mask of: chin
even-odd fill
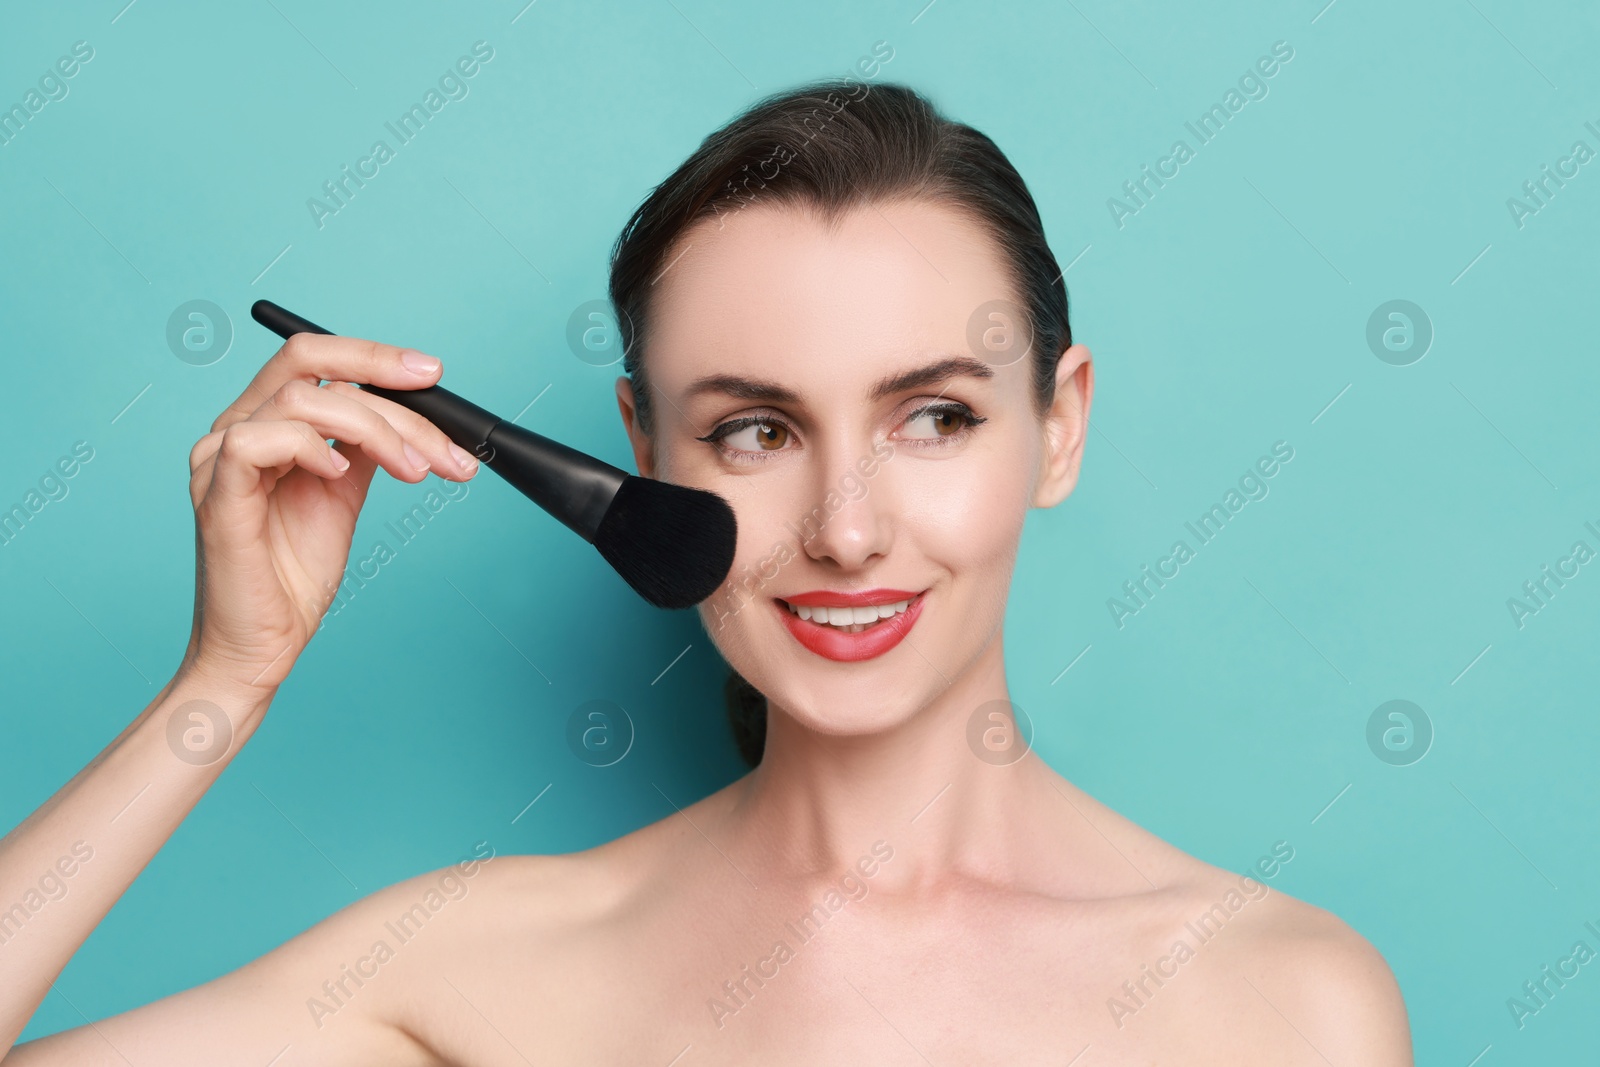
[[[778,693],[769,696],[769,702],[780,706],[789,717],[808,730],[829,737],[869,736],[888,732],[912,718],[918,709],[910,693],[901,688],[889,702],[863,702],[860,685],[847,683],[839,685],[821,685],[796,694]]]

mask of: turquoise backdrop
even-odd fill
[[[0,827],[11,828],[85,764],[170,678],[187,636],[194,578],[187,450],[279,344],[247,314],[265,296],[337,330],[410,345],[445,359],[445,384],[556,438],[632,469],[610,387],[619,370],[568,345],[573,312],[605,294],[607,250],[632,209],[709,132],[762,94],[852,67],[882,41],[894,54],[876,77],[909,83],[998,141],[1030,184],[1067,277],[1075,333],[1096,355],[1098,389],[1081,485],[1062,507],[1030,515],[1007,619],[1009,681],[1049,763],[1118,810],[1204,860],[1242,871],[1282,840],[1295,850],[1274,886],[1338,913],[1380,948],[1402,982],[1422,1064],[1574,1063],[1593,1050],[1600,964],[1590,964],[1519,1026],[1507,1002],[1600,924],[1596,821],[1600,610],[1600,376],[1591,338],[1600,225],[1600,13],[1574,0],[1527,9],[1511,0],[985,3],[957,0],[753,5],[699,0],[350,5],[106,0],[9,8],[0,35],[0,107],[23,106],[0,147],[0,320],[3,330],[0,508],[45,502],[0,548],[5,640],[0,641]],[[355,538],[357,560],[384,539],[396,554],[324,624],[257,735],[71,962],[25,1037],[102,1018],[233,969],[375,888],[467,856],[480,840],[502,853],[580,850],[662,817],[742,773],[720,708],[722,665],[693,613],[650,609],[587,547],[487,473],[402,546],[386,529],[428,490],[379,477]],[[596,768],[568,748],[568,717],[591,699],[620,704],[636,731],[625,758]],[[403,146],[385,130],[478,43],[492,52]],[[372,175],[335,212],[307,207],[347,165]],[[1220,502],[1232,519],[1204,544],[1186,526]],[[75,446],[93,456],[59,483],[46,477]],[[1136,600],[1123,590],[1150,566],[1170,576]],[[380,138],[393,157],[361,165]]]

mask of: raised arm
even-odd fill
[[[163,691],[84,768],[0,842],[0,928],[0,1060],[12,1064],[126,1062],[101,1036],[83,1028],[8,1052],[72,955],[262,722],[273,696],[317,628],[343,575],[358,514],[377,466],[412,484],[433,473],[462,482],[475,474],[477,463],[424,418],[348,383],[367,382],[395,389],[423,388],[439,380],[439,361],[406,350],[357,339],[300,334],[283,345],[190,453],[190,492],[196,519],[195,619],[179,669]],[[364,901],[233,975],[120,1017],[115,1028],[122,1040],[169,1067],[220,1062],[218,1043],[236,1043],[266,1063],[280,1051],[277,997],[258,994],[295,986],[357,941]],[[350,1056],[330,1054],[323,1062],[428,1062],[399,1052],[398,1033],[351,1024],[340,1028]],[[203,1044],[183,1037],[193,1018],[175,1027],[171,1004],[181,1002],[209,1018]]]

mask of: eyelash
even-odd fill
[[[726,448],[719,443],[726,437],[748,427],[760,425],[768,426],[777,425],[792,433],[792,428],[780,418],[759,415],[741,417],[719,425],[709,434],[697,439],[708,443],[724,455],[741,463],[755,463],[764,462],[789,449],[763,452]],[[929,404],[915,410],[906,417],[905,423],[926,414],[955,414],[964,419],[966,424],[956,432],[942,437],[909,439],[914,446],[921,447],[943,448],[965,440],[973,434],[977,426],[987,421],[987,417],[979,416],[968,406],[958,401],[948,401]]]

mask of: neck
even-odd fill
[[[1043,806],[1062,803],[1051,788],[1057,776],[1030,750],[1011,763],[999,764],[980,758],[984,741],[969,742],[972,721],[981,706],[1009,700],[999,632],[983,654],[924,707],[894,728],[863,735],[826,735],[809,728],[777,706],[769,705],[766,746],[762,761],[746,779],[734,818],[780,870],[826,877],[854,863],[881,841],[893,849],[894,859],[884,867],[888,883],[908,888],[931,885],[955,875],[999,879],[1014,875],[1038,845],[1031,828]],[[1011,731],[1010,716],[990,720],[986,714],[983,729]],[[988,710],[1008,711],[1003,702]]]

